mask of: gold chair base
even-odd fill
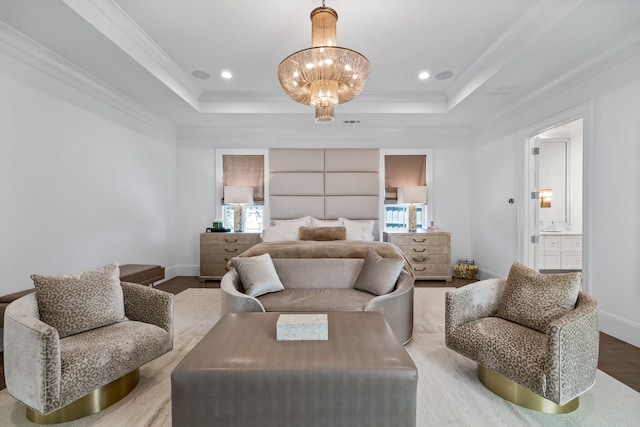
[[[96,413],[106,408],[122,399],[134,389],[139,381],[139,368],[91,392],[77,400],[49,414],[45,415],[31,408],[27,407],[26,412],[27,419],[33,423],[42,424],[50,424],[68,422]]]
[[[494,371],[479,364],[477,366],[477,375],[483,385],[495,394],[508,401],[525,408],[540,412],[552,414],[563,414],[571,412],[578,408],[579,404],[579,396],[564,405],[559,405],[535,393],[529,389]]]

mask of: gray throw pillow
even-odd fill
[[[395,287],[396,282],[404,265],[404,260],[399,258],[384,258],[371,249],[367,251],[363,265],[354,285],[355,289],[366,291],[375,295],[383,295],[392,291]]]
[[[125,320],[124,301],[123,292],[120,284],[118,263],[114,263],[91,271],[70,275],[39,275],[35,274],[31,276],[36,290],[36,296],[40,320],[57,329],[60,338],[108,325]]]
[[[560,317],[575,307],[581,282],[581,272],[554,274],[541,274],[517,262],[512,265],[507,280],[507,284],[497,312],[496,316],[545,333],[550,322]]]
[[[246,295],[256,297],[268,293],[284,290],[284,287],[279,277],[269,254],[266,253],[262,255],[251,257],[236,257],[231,259],[232,263],[238,274]]]

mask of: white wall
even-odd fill
[[[176,189],[175,138],[147,127],[129,116],[6,55],[0,54],[0,258],[0,293],[5,294],[33,287],[30,277],[32,273],[74,273],[112,262],[161,264],[167,267],[175,266]]]
[[[185,275],[199,275],[199,233],[204,231],[219,214],[214,213],[215,167],[215,149],[270,148],[298,147],[303,148],[342,148],[433,149],[434,163],[433,197],[429,204],[434,211],[434,218],[438,226],[452,234],[452,261],[461,258],[471,258],[469,213],[470,209],[470,173],[469,138],[457,132],[437,132],[421,130],[390,130],[373,132],[357,129],[318,127],[314,131],[289,129],[273,130],[238,129],[208,130],[199,135],[192,133],[179,136],[177,153],[179,206],[178,219],[179,238],[178,249],[178,273]]]
[[[584,207],[583,224],[585,255],[583,272],[586,288],[599,300],[601,328],[604,332],[640,347],[640,289],[635,278],[640,254],[640,130],[640,110],[637,105],[640,94],[640,55],[636,54],[623,62],[544,101],[503,118],[474,139],[472,149],[474,169],[472,179],[474,213],[472,217],[472,250],[485,274],[505,276],[512,262],[518,259],[518,204],[522,202],[522,164],[524,142],[520,131],[582,104],[586,104],[591,116],[585,119]],[[517,203],[512,206],[505,201],[513,195]]]

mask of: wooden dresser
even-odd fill
[[[437,231],[432,232],[383,232],[383,240],[399,247],[402,251],[410,260],[414,267],[416,280],[443,280],[452,281],[451,268],[451,241],[449,232]]]
[[[220,280],[227,270],[227,263],[231,258],[240,254],[250,247],[262,241],[258,233],[200,233],[200,281],[211,280]]]

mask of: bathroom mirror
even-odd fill
[[[547,224],[568,224],[568,174],[569,154],[568,147],[569,139],[559,138],[552,139],[540,139],[539,167],[539,189],[551,190],[551,199],[550,203],[544,203],[545,207],[541,207],[539,211],[540,214],[539,218],[542,223]]]

